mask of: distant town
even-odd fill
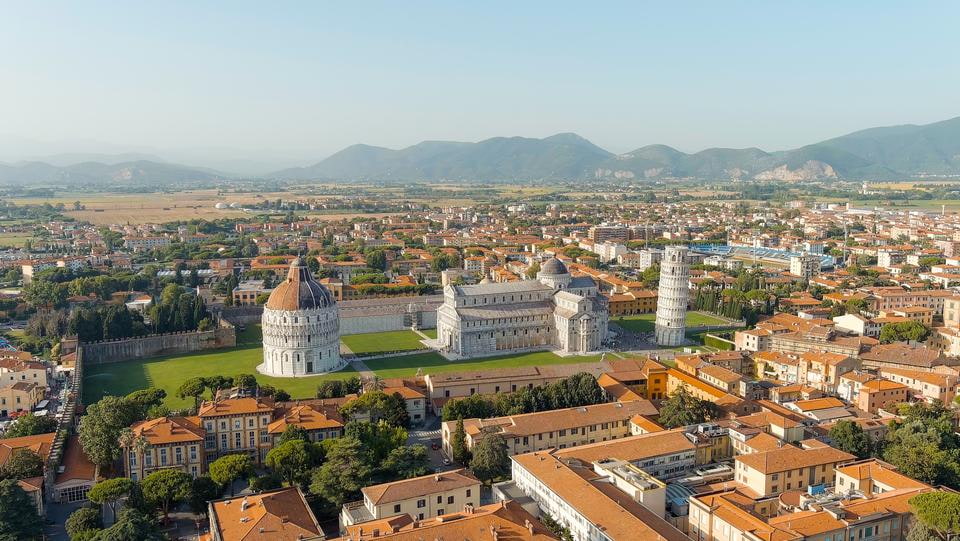
[[[141,196],[140,210],[122,193],[7,194],[0,205],[0,326],[3,336],[0,358],[0,524],[9,539],[308,539],[749,540],[946,539],[960,512],[960,401],[960,215],[957,207],[915,194],[952,189],[950,183],[907,186],[837,183],[856,197],[824,196],[824,184],[727,184],[719,197],[658,183],[578,195],[565,188],[499,185],[458,191],[450,186],[357,185],[353,195],[316,195],[323,187],[290,187],[258,197],[232,187]],[[158,221],[123,219],[140,211]]]

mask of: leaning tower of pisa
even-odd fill
[[[659,283],[658,299],[655,328],[655,336],[657,344],[661,346],[671,347],[684,344],[685,338],[685,316],[687,307],[689,291],[689,265],[687,257],[688,250],[687,246],[667,246],[661,264]]]

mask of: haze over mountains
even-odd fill
[[[256,177],[305,181],[348,179],[390,180],[517,181],[564,179],[652,179],[690,178],[707,179],[806,180],[837,178],[854,179],[898,179],[920,176],[960,176],[960,117],[925,125],[905,125],[867,129],[792,150],[768,152],[755,148],[739,149],[714,148],[688,154],[664,145],[649,145],[621,155],[612,153],[571,132],[544,138],[497,137],[477,142],[427,141],[398,150],[359,144],[344,149],[313,165],[279,170]],[[43,161],[0,165],[0,182],[29,184],[50,183],[103,183],[156,184],[238,178],[238,175],[201,167],[168,163],[152,155],[90,156],[94,160],[66,165],[70,160],[88,157],[66,154]]]

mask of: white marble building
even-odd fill
[[[345,364],[340,355],[338,307],[332,294],[321,284],[314,279],[307,266],[298,258],[291,263],[288,277],[273,290],[264,308],[262,320],[264,362],[256,368],[262,374],[279,377],[291,377],[312,375],[338,370]]]
[[[686,310],[688,305],[689,287],[689,272],[688,247],[676,245],[666,247],[661,263],[658,293],[658,300],[655,324],[655,338],[658,345],[668,347],[678,346],[685,343]]]
[[[442,351],[461,357],[479,356],[526,349],[551,349],[561,353],[582,354],[600,349],[607,335],[608,311],[606,300],[599,292],[596,283],[589,277],[572,277],[563,263],[554,257],[544,263],[535,280],[444,287],[444,303],[437,310],[437,344]]]

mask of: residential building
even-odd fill
[[[523,541],[540,541],[559,540],[556,536],[520,504],[513,501],[508,500],[483,506],[465,506],[462,511],[449,513],[430,519],[419,521],[408,515],[403,515],[347,527],[347,535],[329,541],[382,541],[465,540],[489,541],[498,540]]]
[[[958,376],[949,374],[894,368],[880,368],[878,372],[883,377],[893,382],[905,385],[910,389],[910,399],[930,402],[937,400],[949,405],[957,394]]]
[[[324,400],[306,400],[286,408],[280,408],[276,419],[267,425],[267,431],[274,444],[290,426],[296,426],[305,430],[310,441],[318,442],[327,439],[341,437],[344,431],[345,422],[338,410],[338,403],[326,404]]]
[[[408,515],[418,522],[450,513],[461,512],[468,506],[475,508],[480,506],[480,481],[464,468],[451,471],[436,473],[414,478],[364,487],[361,491],[363,500],[344,504],[340,516],[340,530],[343,535],[349,526],[392,517]]]
[[[206,464],[204,448],[205,432],[200,426],[200,420],[195,417],[159,417],[134,424],[131,429],[134,440],[122,445],[123,453],[124,474],[132,480],[140,481],[155,471],[166,469],[177,469],[196,477],[206,472]]]
[[[467,446],[470,450],[483,438],[493,434],[499,434],[505,439],[510,455],[554,448],[564,448],[626,437],[631,434],[629,419],[637,415],[657,415],[657,409],[649,401],[640,399],[628,402],[615,402],[487,419],[464,419]],[[442,424],[442,447],[447,456],[452,456],[452,437],[456,429],[457,421],[447,421]]]
[[[204,401],[198,409],[198,416],[205,432],[204,447],[207,462],[211,462],[220,456],[242,452],[248,453],[255,464],[261,464],[272,446],[273,438],[269,433],[269,426],[274,417],[274,404],[263,399],[247,397],[224,400]]]
[[[321,541],[326,537],[299,487],[289,487],[254,494],[211,501],[208,505],[211,541],[258,541],[271,539],[294,540],[312,540]]]

